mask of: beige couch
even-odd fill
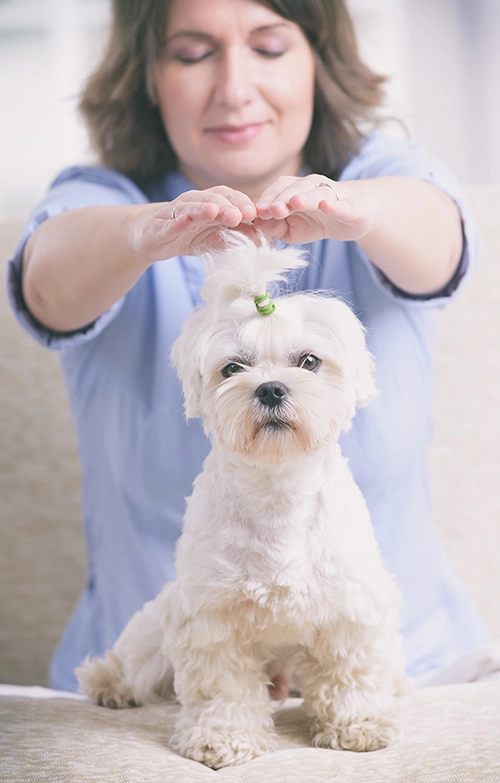
[[[309,745],[307,726],[298,701],[290,701],[277,715],[281,750],[241,766],[217,772],[175,756],[168,748],[169,729],[177,708],[173,705],[113,712],[82,702],[0,696],[0,781],[163,781],[260,781],[292,782],[435,783],[500,782],[500,685],[500,681],[417,690],[403,701],[409,728],[406,738],[396,746],[368,755],[312,749]],[[0,303],[0,683],[45,684],[48,658],[84,582],[84,550],[79,520],[79,489],[78,466],[68,407],[55,356],[35,344],[19,329],[7,307],[2,285]],[[436,414],[436,442],[431,455],[435,516],[456,566],[496,636],[500,637],[500,321],[500,187],[472,187],[468,193],[484,233],[482,264],[462,296],[441,316]],[[20,230],[20,224],[0,223],[0,261],[5,265]]]

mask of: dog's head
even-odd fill
[[[300,455],[318,449],[350,428],[356,408],[365,405],[377,394],[372,374],[375,363],[366,348],[363,327],[346,304],[332,296],[302,293],[276,297],[276,311],[264,316],[257,310],[254,299],[268,290],[272,283],[281,279],[285,270],[307,265],[303,257],[295,248],[273,249],[263,237],[253,241],[240,234],[228,233],[225,250],[211,256],[208,261],[208,273],[202,293],[206,303],[188,318],[173,348],[172,356],[183,385],[187,418],[201,416],[207,434],[223,449],[253,464],[283,463]]]

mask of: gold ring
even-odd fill
[[[337,190],[330,182],[322,181],[315,187],[327,187],[333,190],[336,196],[338,202],[339,200],[340,202],[340,197],[338,192]]]

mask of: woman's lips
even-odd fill
[[[206,131],[221,141],[234,144],[246,142],[256,137],[263,128],[265,123],[251,123],[239,126],[231,125],[224,125],[208,128]]]

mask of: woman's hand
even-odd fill
[[[121,206],[99,206],[68,210],[45,221],[32,235],[25,248],[23,263],[23,292],[27,306],[40,323],[56,331],[73,331],[93,322],[97,317],[127,293],[152,263],[181,254],[193,254],[221,246],[220,228],[236,228],[252,236],[256,230],[252,223],[256,215],[255,206],[246,195],[226,187],[216,187],[209,190],[187,192],[170,203]]]
[[[410,294],[429,295],[443,290],[453,278],[461,257],[463,248],[461,217],[457,205],[449,196],[431,183],[408,176],[388,176],[336,183],[323,176],[313,174],[302,178],[292,177],[280,177],[263,193],[257,204],[257,217],[253,224],[268,236],[277,238],[285,242],[302,244],[328,238],[346,241],[355,240],[368,257],[396,287]]]
[[[257,214],[255,206],[247,195],[224,186],[219,186],[201,191],[195,190],[186,192],[168,204],[149,204],[144,206],[131,224],[131,241],[135,252],[148,263],[180,255],[192,255],[205,249],[218,248],[222,246],[220,235],[220,228],[230,228],[239,230],[251,235],[255,230],[253,222]]]
[[[323,176],[312,174],[304,177],[282,177],[276,180],[261,196],[257,204],[257,217],[253,224],[269,237],[274,237],[288,243],[302,244],[321,239],[330,238],[341,240],[359,240],[368,233],[373,222],[373,211],[369,202],[358,189],[355,183],[338,183]]]

